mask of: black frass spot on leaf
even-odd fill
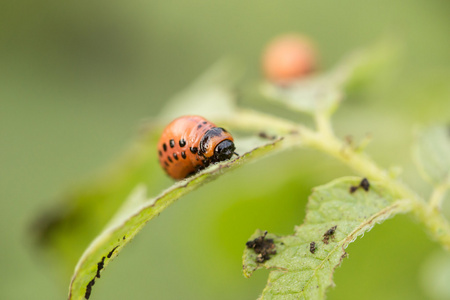
[[[337,225],[336,225],[332,227],[326,231],[323,235],[323,239],[322,241],[326,244],[330,243],[329,242],[329,239],[334,237],[335,232],[337,227]]]
[[[258,135],[261,138],[271,140],[277,139],[276,138],[276,136],[274,135],[269,135],[265,132],[259,132]]]
[[[114,252],[119,246],[114,247],[109,253],[108,252],[107,258],[111,258],[111,257]],[[125,236],[124,235],[123,240],[125,240]]]
[[[262,263],[270,259],[270,255],[276,254],[275,245],[273,239],[265,239],[266,236],[268,232],[266,230],[263,235],[253,240],[246,243],[247,248],[252,249],[253,249],[258,255],[256,259],[257,262]]]
[[[261,299],[282,299],[287,294],[289,298],[302,299],[325,299],[326,291],[333,286],[333,273],[347,255],[345,251],[348,245],[367,232],[376,224],[380,223],[392,216],[409,211],[409,207],[387,186],[375,181],[370,181],[370,192],[358,191],[354,194],[349,193],[349,187],[353,185],[359,186],[363,177],[345,177],[333,181],[325,185],[315,188],[309,199],[304,223],[294,228],[294,234],[281,237],[270,236],[276,241],[278,253],[262,264],[255,261],[256,255],[252,250],[245,248],[243,258],[243,268],[244,276],[248,278],[257,270],[264,268],[269,270],[269,276],[267,284],[261,294]],[[311,241],[314,241],[316,248],[315,254],[310,253]],[[262,232],[257,230],[251,239],[261,236]],[[285,246],[281,246],[281,242],[285,242]]]
[[[97,270],[96,277],[99,278],[100,278],[100,271],[103,269],[104,265],[105,257],[102,257],[102,260],[98,263],[97,264]]]
[[[91,280],[88,284],[86,288],[85,297],[84,295],[85,299],[89,299],[90,295],[91,295],[92,287],[95,283],[95,278]]]
[[[349,190],[351,194],[352,193],[353,193],[360,188],[364,189],[367,193],[368,192],[370,188],[370,184],[367,178],[363,178],[358,186],[351,186]]]
[[[315,253],[316,249],[316,244],[314,241],[310,243],[310,251],[313,255]]]
[[[359,187],[360,186],[351,186],[349,190],[349,191],[351,194],[355,192]]]
[[[362,187],[366,192],[369,191],[370,185],[369,181],[365,178],[364,177],[360,183],[360,187]]]
[[[85,295],[85,299],[89,299],[90,296],[92,291],[92,288],[95,283],[96,278],[100,278],[101,277],[100,272],[104,267],[104,265],[106,257],[104,256],[103,256],[100,262],[97,263],[97,269],[96,274],[92,280],[87,284],[86,289]],[[115,246],[108,254],[107,257],[108,259],[111,258],[111,257],[114,252],[119,246]],[[125,239],[125,236],[123,236],[123,239]]]

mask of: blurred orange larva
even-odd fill
[[[202,117],[190,115],[178,118],[171,122],[164,130],[158,144],[158,152],[160,165],[166,172],[170,176],[175,179],[183,179],[214,163],[230,159],[235,152],[234,138],[226,130],[215,125]]]
[[[312,72],[316,67],[316,52],[312,42],[305,37],[293,34],[287,34],[274,39],[267,46],[262,58],[262,66],[265,75],[270,81],[281,84],[286,84],[302,77]]]

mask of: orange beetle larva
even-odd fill
[[[273,82],[281,84],[285,84],[300,78],[312,72],[316,67],[316,51],[313,44],[307,38],[294,34],[287,34],[276,38],[268,44],[262,58],[262,67],[266,77]]]
[[[158,150],[159,162],[168,175],[175,179],[183,179],[214,163],[230,159],[235,151],[234,139],[226,130],[215,125],[202,117],[190,115],[178,118],[171,122],[164,130],[158,143]]]

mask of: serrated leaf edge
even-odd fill
[[[380,211],[374,215],[369,219],[360,225],[345,238],[337,243],[336,247],[333,248],[326,257],[315,269],[313,274],[305,285],[301,293],[298,294],[299,297],[304,296],[304,291],[307,286],[314,276],[316,276],[317,271],[322,267],[325,262],[329,260],[330,255],[334,254],[340,247],[345,254],[345,250],[349,244],[353,242],[361,235],[371,230],[375,224],[378,224],[395,215],[399,213],[405,213],[410,210],[410,206],[409,201],[405,200],[398,200],[389,206]],[[345,256],[341,256],[339,263],[335,265],[333,271],[338,267],[339,267],[344,257]],[[263,291],[261,297],[258,299],[264,299],[264,294],[268,287],[269,281],[268,283]],[[332,285],[332,278],[330,278],[330,284],[327,284],[326,288]],[[265,269],[274,269],[274,266],[270,267]],[[324,189],[327,185],[319,187]],[[334,272],[329,275],[332,277]],[[332,184],[332,182],[328,184]]]

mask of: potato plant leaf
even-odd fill
[[[413,156],[416,164],[423,178],[434,185],[444,184],[450,186],[450,127],[440,126],[433,126],[424,129],[418,132],[413,149]]]
[[[243,266],[244,276],[249,277],[256,269],[265,268],[270,270],[268,282],[261,295],[261,299],[324,299],[327,288],[333,285],[332,278],[334,271],[347,255],[345,248],[359,236],[370,230],[376,223],[380,223],[398,213],[405,212],[409,209],[405,202],[397,199],[389,190],[376,182],[363,182],[360,178],[348,177],[335,180],[328,184],[315,188],[309,199],[306,216],[303,224],[295,228],[295,234],[287,236],[277,236],[269,233],[265,239],[273,239],[275,254],[269,255],[268,260],[263,258],[252,248],[246,248],[243,257]],[[257,231],[250,239],[251,241],[261,235],[262,231]]]
[[[145,184],[137,185],[119,211],[102,232],[88,247],[78,262],[70,284],[69,299],[88,299],[91,293],[96,280],[100,277],[101,273],[109,263],[122,249],[143,227],[146,223],[155,217],[176,200],[182,196],[225,173],[245,163],[267,154],[283,149],[285,144],[285,140],[281,138],[270,142],[258,140],[260,145],[236,158],[229,161],[219,163],[211,166],[194,176],[176,183],[156,197],[152,198],[147,198],[147,189]],[[253,139],[253,146],[257,140]],[[249,146],[249,142],[245,145]]]
[[[157,127],[153,127],[140,136],[136,140],[123,155],[101,173],[82,184],[64,193],[56,206],[40,214],[33,224],[33,228],[38,243],[55,263],[59,269],[65,272],[69,276],[80,256],[89,244],[117,211],[138,182],[146,182],[148,194],[155,194],[161,191],[163,186],[167,186],[168,180],[158,165],[155,147],[158,132]]]
[[[316,112],[323,111],[334,111],[337,107],[342,98],[341,87],[330,77],[326,74],[320,76],[302,80],[288,86],[279,86],[271,83],[267,83],[262,86],[261,91],[266,98],[283,104],[290,109],[314,115]]]
[[[158,120],[153,119],[143,124],[136,139],[124,155],[115,161],[103,172],[85,183],[70,190],[62,195],[60,203],[56,206],[39,215],[32,227],[39,245],[43,247],[52,259],[56,261],[58,268],[70,274],[83,251],[102,229],[116,212],[131,192],[139,183],[145,184],[148,195],[155,195],[169,185],[170,181],[160,167],[157,159],[156,144],[163,127],[176,117],[187,114],[196,114],[206,117],[220,125],[225,120],[233,120],[235,113],[234,96],[231,91],[240,73],[237,66],[226,60],[222,60],[214,65],[183,91],[167,102]],[[243,153],[251,149],[238,145],[238,153]],[[252,143],[253,147],[258,144]]]

